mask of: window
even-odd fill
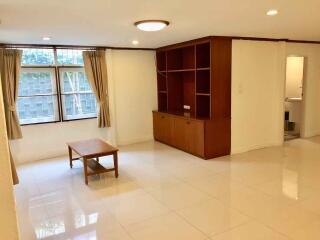
[[[30,124],[74,120],[78,119],[93,118],[97,116],[97,105],[95,97],[89,84],[84,71],[82,54],[82,50],[64,49],[23,49],[22,62],[22,68],[19,83],[19,91],[17,105],[17,109],[21,125]]]
[[[54,63],[54,53],[53,49],[23,49],[22,61],[22,65],[24,66],[31,65],[35,66],[42,65],[53,65]]]
[[[94,117],[96,116],[96,111],[97,107],[95,97],[88,82],[83,68],[70,69],[66,68],[62,68],[60,71],[61,91],[62,99],[63,113],[64,119],[68,120],[73,119],[78,119]]]
[[[20,77],[19,92],[18,103],[17,101],[18,109],[18,113],[20,120],[20,124],[26,124],[44,122],[51,122],[58,121],[59,117],[57,99],[57,94],[55,74],[53,69],[47,68],[42,69],[22,69]]]
[[[58,64],[63,65],[78,65],[83,66],[84,62],[83,64],[82,50],[61,49],[57,49],[57,60]]]

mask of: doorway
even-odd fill
[[[285,102],[285,110],[284,117],[285,115],[284,130],[284,140],[286,141],[301,137],[301,134],[303,130],[303,102],[304,96],[303,92],[304,74],[305,62],[305,58],[301,56],[288,56],[286,63],[286,79]]]

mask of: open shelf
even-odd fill
[[[195,71],[195,69],[191,68],[193,69],[182,69],[172,70],[168,70],[169,74],[171,71],[171,73],[176,72],[186,72]]]
[[[156,53],[157,65],[157,71],[166,71],[166,51],[160,51]]]
[[[195,70],[199,71],[203,71],[210,70],[210,67],[206,67],[204,68],[198,68]]]
[[[196,114],[197,118],[210,118],[210,95],[197,95],[196,98],[196,102],[197,110]]]
[[[163,47],[157,49],[158,105],[158,111],[153,111],[154,137],[157,140],[195,155],[208,159],[226,155],[230,153],[231,141],[231,83],[232,39],[228,37],[206,37],[197,40],[193,40]]]
[[[204,43],[196,45],[196,67],[199,68],[210,68],[210,42],[206,42],[208,43]]]
[[[165,74],[167,73],[158,73],[157,75],[158,91],[167,91],[167,81],[166,76]]]
[[[167,93],[163,92],[158,92],[158,107],[159,111],[163,111],[164,112],[168,111],[167,104]]]
[[[173,112],[190,112],[190,116],[195,114],[195,76],[194,72],[175,72],[173,73],[168,73],[168,111]],[[186,110],[182,107],[186,105],[190,106],[190,110]]]
[[[186,47],[169,50],[167,52],[167,70],[169,71],[174,70],[193,69],[195,68],[195,59],[194,55],[195,53],[195,46],[188,46]]]
[[[196,91],[197,93],[210,94],[210,80],[211,82],[210,74],[210,70],[198,70],[196,73]]]

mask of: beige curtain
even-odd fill
[[[96,97],[97,101],[99,105],[98,122],[98,128],[110,127],[109,101],[108,100],[108,87],[107,70],[105,54],[105,50],[98,50],[96,51],[83,51],[84,66],[87,77],[90,84]]]
[[[22,138],[22,135],[18,117],[16,110],[16,103],[18,95],[18,88],[20,71],[22,51],[14,49],[0,49],[0,67],[2,88],[4,104],[5,115],[6,123],[8,138],[9,140]],[[10,151],[10,156],[12,173],[13,183],[16,184],[19,182],[14,162]]]
[[[2,49],[0,52],[0,65],[2,84],[3,95],[7,129],[8,139],[17,139],[22,138],[22,135],[18,117],[16,110],[16,103],[18,95],[18,88],[20,71],[22,51],[14,49]]]
[[[10,161],[11,165],[12,177],[14,185],[18,184],[19,183],[19,179],[17,173],[14,161],[10,150],[10,146],[9,145]]]

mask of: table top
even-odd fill
[[[97,155],[109,155],[114,153],[118,151],[118,149],[110,145],[104,141],[100,139],[91,139],[87,140],[72,142],[67,143],[68,146],[74,151],[82,157],[93,157]]]

